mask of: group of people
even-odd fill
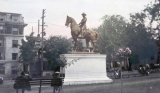
[[[140,74],[144,75],[148,75],[149,73],[156,72],[160,70],[160,64],[155,64],[151,63],[151,64],[140,65],[138,69],[138,70],[140,73]]]
[[[20,76],[18,76],[15,80],[14,86],[13,86],[15,90],[16,88],[16,93],[18,93],[18,89],[22,89],[22,93],[24,93],[25,89],[26,90],[30,91],[31,89],[31,87],[29,81],[32,80],[32,79],[29,74],[30,73],[24,73],[26,72],[22,71]]]
[[[19,76],[15,78],[15,82],[13,86],[14,89],[16,89],[16,93],[18,93],[20,89],[21,91],[22,89],[22,93],[26,92],[25,91],[25,90],[30,91],[31,90],[31,86],[29,81],[33,80],[32,79],[29,73],[30,72],[26,72],[26,73],[23,71],[22,71],[20,76]],[[57,83],[54,81],[56,78],[56,80],[61,81],[60,74],[59,72],[54,72],[52,76],[53,80],[53,82],[52,80],[51,86],[53,86],[53,90],[54,92],[53,93],[57,91],[59,93],[62,88],[62,85],[64,84],[61,83],[60,87],[58,83],[58,85],[54,85]]]

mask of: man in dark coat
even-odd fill
[[[53,93],[55,93],[57,91],[59,93],[62,88],[62,83],[61,85],[57,84],[59,85],[53,85],[51,83],[51,86],[53,86]],[[61,79],[60,76],[60,72],[56,71],[58,72],[54,72],[52,76],[53,76],[53,79],[57,79],[59,81]],[[51,81],[54,83],[55,81]],[[57,82],[58,81],[56,81],[56,82]]]
[[[25,75],[25,74],[22,70],[21,75],[22,76],[18,76],[15,80],[16,83],[14,84],[14,88],[17,89],[17,93],[18,93],[18,89],[22,89],[22,93],[24,93],[25,89],[26,90],[30,91],[31,89],[31,87],[29,81],[32,80],[30,76],[29,75]]]

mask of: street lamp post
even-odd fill
[[[123,84],[122,79],[122,63],[124,55],[124,52],[122,48],[121,47],[118,51],[118,55],[120,60],[120,75],[121,87],[121,93],[122,93],[122,88]]]
[[[122,79],[122,59],[120,62],[120,74],[121,72],[120,76],[121,74],[120,80],[121,78],[121,93],[122,93],[122,88],[123,84]]]
[[[123,48],[120,48],[118,51],[117,55],[119,56],[120,62],[120,72],[121,86],[121,93],[122,93],[122,88],[123,84],[122,79],[122,61],[124,60],[125,56],[128,56],[126,55],[131,54],[131,51],[129,47],[127,47],[124,51]]]

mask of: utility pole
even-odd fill
[[[39,28],[40,24],[39,23],[39,19],[38,22],[38,36],[39,34]]]
[[[33,25],[32,27],[32,34],[33,32]]]
[[[44,31],[45,29],[44,28],[45,24],[44,26],[45,22],[44,23],[45,14],[44,16],[45,12],[46,9],[43,9],[42,12],[42,42],[41,40],[42,44],[41,49],[42,50],[41,57],[41,65],[40,63],[41,67],[41,76],[43,76],[43,41]]]

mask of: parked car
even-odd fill
[[[3,84],[3,77],[0,77],[0,84]]]

